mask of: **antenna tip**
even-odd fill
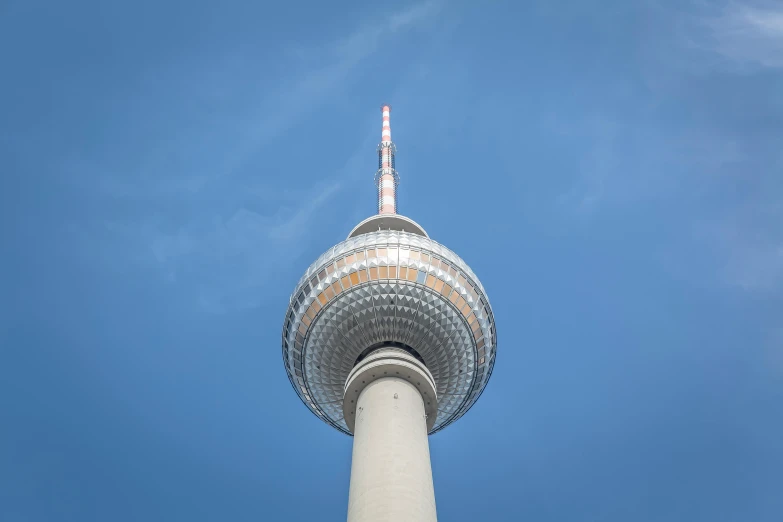
[[[387,104],[383,104],[381,107],[381,111],[384,112],[391,111],[391,105]]]

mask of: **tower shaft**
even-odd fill
[[[435,401],[434,382],[425,367],[410,356],[403,355],[395,350],[382,349],[356,368],[346,383],[346,397],[345,406],[348,419],[354,424],[354,438],[347,522],[436,522],[437,518],[428,441],[428,409],[431,415]]]

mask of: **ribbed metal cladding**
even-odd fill
[[[381,342],[397,342],[412,347],[424,360],[436,383],[439,402],[436,421],[431,433],[438,431],[463,415],[475,402],[488,382],[495,360],[496,334],[492,310],[483,288],[475,275],[463,260],[449,249],[426,237],[400,231],[380,231],[353,237],[336,245],[320,256],[308,269],[300,280],[291,298],[284,323],[282,341],[285,367],[292,385],[305,404],[319,417],[342,432],[350,433],[343,419],[342,406],[343,386],[357,358],[366,348]]]
[[[378,191],[378,214],[393,214],[397,213],[397,189],[399,182],[399,177],[395,168],[395,157],[396,149],[391,139],[390,118],[391,107],[388,105],[381,106],[382,116],[382,135],[381,142],[378,147],[379,161],[379,169],[376,174],[375,179]]]

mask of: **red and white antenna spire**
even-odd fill
[[[396,148],[391,140],[390,121],[390,115],[391,107],[387,104],[382,106],[382,140],[378,147],[379,161],[379,168],[376,173],[375,180],[378,191],[378,214],[397,214],[397,188],[399,181],[399,177],[395,169],[395,158]]]

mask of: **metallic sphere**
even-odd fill
[[[491,307],[481,284],[466,263],[450,250],[430,239],[419,225],[397,214],[393,218],[377,216],[360,224],[347,239],[322,254],[308,269],[292,294],[284,323],[282,342],[284,364],[290,381],[303,402],[321,419],[344,433],[351,434],[343,416],[344,385],[355,365],[378,346],[397,346],[423,361],[435,382],[437,397],[437,415],[429,433],[437,432],[460,417],[475,403],[488,381],[495,361],[496,333]],[[377,229],[384,225],[394,229]]]

